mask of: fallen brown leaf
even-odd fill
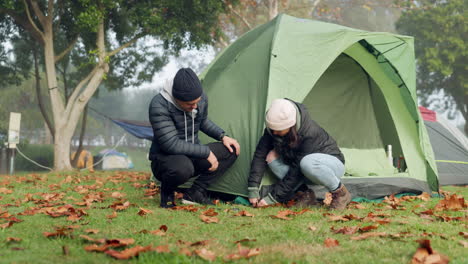
[[[237,260],[242,258],[246,258],[247,259],[251,257],[256,256],[260,254],[260,249],[258,248],[253,249],[251,248],[243,247],[239,244],[237,244],[238,250],[238,252],[236,253],[230,254],[224,257],[224,261]]]
[[[202,215],[208,216],[212,217],[218,215],[218,213],[213,210],[215,209],[211,208],[207,210],[203,212],[202,211]]]
[[[179,251],[180,254],[185,255],[189,257],[191,257],[193,253],[192,252],[192,251],[187,248],[181,248]]]
[[[308,229],[312,231],[316,231],[317,229],[317,227],[313,226],[309,226]]]
[[[201,208],[196,207],[193,205],[186,205],[182,206],[175,206],[170,209],[179,211],[183,210],[191,212],[195,212],[199,210]]]
[[[13,193],[13,190],[10,190],[4,187],[1,187],[0,189],[0,193],[3,194],[9,194]]]
[[[243,210],[235,214],[233,215],[235,216],[243,216],[250,217],[254,217],[254,215],[244,210]]]
[[[449,210],[453,210],[455,211],[463,209],[461,208],[466,208],[467,206],[463,197],[462,196],[458,196],[454,194],[450,196],[445,196],[443,200],[440,200],[438,204],[434,207],[436,211]]]
[[[196,254],[203,259],[209,261],[214,261],[216,259],[216,255],[212,252],[204,248],[201,248],[203,249],[193,251],[196,253],[194,254]]]
[[[208,223],[218,223],[219,221],[220,220],[216,217],[212,217],[208,216],[202,214],[202,215],[199,216],[199,217],[203,222]]]
[[[468,238],[468,232],[459,232],[459,235],[463,236],[464,238]]]
[[[143,216],[148,215],[146,214],[151,214],[154,212],[148,209],[142,208],[140,208],[140,212],[139,210],[138,215]]]
[[[424,192],[420,195],[415,197],[417,198],[424,201],[429,201],[431,197],[431,195],[425,192]]]
[[[171,252],[168,245],[160,245],[155,247],[154,247],[150,250],[155,251],[158,253],[169,253]]]
[[[352,237],[349,239],[354,240],[361,240],[366,239],[370,237],[378,237],[387,236],[387,233],[383,232],[368,232],[370,233],[365,233],[361,235]]]
[[[110,245],[104,244],[100,245],[92,244],[93,245],[88,245],[84,247],[85,250],[89,252],[103,252],[110,248]]]
[[[468,241],[462,241],[464,240],[460,241],[459,240],[459,245],[460,243],[463,247],[468,248]]]
[[[339,244],[338,240],[331,238],[326,238],[324,242],[324,244],[327,248],[339,246]]]
[[[252,239],[244,238],[246,239],[242,239],[234,242],[235,244],[239,243],[248,242],[253,242],[258,241],[256,239]]]
[[[115,211],[113,211],[113,213],[109,215],[105,216],[107,217],[105,218],[112,219],[117,217],[117,212]]]
[[[436,252],[436,251],[431,248],[430,244],[430,240],[425,239],[423,240],[418,240],[417,243],[418,241],[420,245],[419,247],[416,251],[412,258],[412,264],[445,264],[449,263],[449,259],[445,256]]]
[[[11,237],[7,237],[6,240],[8,242],[20,242],[22,239],[21,238]]]
[[[113,192],[111,195],[111,197],[116,199],[120,199],[126,196],[126,194],[123,194],[119,192]]]
[[[378,223],[377,225],[371,225],[364,227],[359,228],[359,231],[362,232],[367,232],[371,230],[377,229],[379,227]]]
[[[97,229],[86,229],[85,232],[89,234],[95,234],[99,233],[99,230]]]
[[[338,229],[334,229],[334,227],[331,227],[332,232],[337,233],[335,234],[342,233],[340,234],[350,235],[354,234],[358,231],[359,227],[355,226],[351,227],[343,227]]]
[[[80,235],[79,237],[85,240],[90,242],[102,244],[105,243],[106,240],[102,238],[103,239],[95,239],[86,235]]]
[[[127,259],[138,256],[140,252],[141,253],[144,252],[149,251],[151,250],[151,246],[145,246],[145,247],[137,245],[138,246],[136,246],[132,248],[126,249],[122,251],[109,250],[105,251],[105,254],[109,255],[117,259]]]

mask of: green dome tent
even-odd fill
[[[246,196],[250,163],[257,143],[264,129],[264,115],[271,101],[276,98],[288,98],[306,104],[312,117],[336,139],[345,156],[346,162],[346,174],[343,181],[355,197],[376,198],[395,193],[409,192],[414,193],[438,191],[438,178],[432,149],[417,106],[415,83],[415,66],[413,38],[389,33],[368,32],[328,23],[292,17],[287,15],[280,15],[273,20],[245,34],[223,51],[208,67],[201,77],[203,85],[210,101],[209,116],[241,144],[242,152],[234,166],[209,189],[215,191]],[[404,158],[407,170],[399,170],[390,164],[385,153],[387,145],[392,145],[393,157]],[[271,184],[275,179],[270,175],[266,175],[262,184]]]

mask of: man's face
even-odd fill
[[[276,136],[282,137],[286,135],[289,132],[290,128],[286,128],[288,129],[280,130],[271,130],[272,134]]]
[[[198,103],[200,102],[201,98],[201,97],[198,98],[192,101],[181,101],[177,99],[174,98],[176,102],[180,107],[183,111],[187,112],[191,112],[198,107]]]

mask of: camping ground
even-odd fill
[[[467,187],[443,186],[444,199],[430,198],[426,195],[403,198],[387,197],[382,203],[353,203],[344,211],[330,211],[325,208],[298,209],[282,207],[258,209],[236,204],[220,204],[216,206],[182,206],[173,211],[159,208],[157,189],[148,188],[148,172],[113,172],[28,174],[0,177],[0,263],[11,263],[203,263],[209,261],[216,263],[234,262],[239,263],[442,263],[447,259],[452,263],[468,263],[467,204],[464,199],[468,194]],[[425,262],[439,258],[440,262]]]

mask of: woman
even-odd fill
[[[261,207],[279,202],[284,203],[290,200],[307,179],[316,184],[323,185],[332,193],[332,201],[329,208],[343,210],[351,200],[351,195],[340,180],[345,171],[344,162],[344,157],[334,139],[310,117],[306,107],[302,104],[286,99],[275,99],[266,113],[266,128],[257,146],[252,163],[248,184],[249,200],[254,206]],[[274,174],[281,180],[268,188],[259,189],[262,177],[268,165]],[[309,194],[305,197],[315,197],[312,190],[308,190]],[[305,204],[314,204],[311,200]]]

